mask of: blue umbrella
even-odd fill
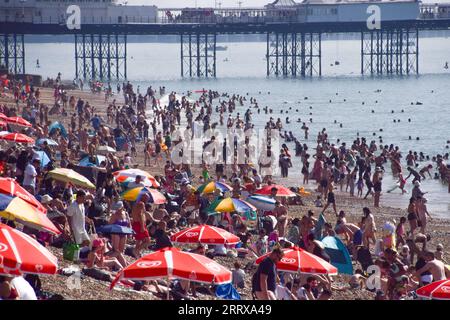
[[[51,139],[45,138],[40,138],[42,139],[38,139],[35,144],[38,145],[42,145],[45,141],[50,146],[58,146],[58,143],[55,141]]]
[[[49,162],[50,164],[50,159],[47,154],[43,151],[36,151],[36,152],[38,155],[41,162],[41,168],[44,168]]]
[[[96,229],[98,233],[109,234],[113,234],[130,235],[134,233],[132,229],[128,227],[121,226],[116,224],[110,224],[108,225],[104,225]]]
[[[52,134],[54,130],[59,129],[60,129],[61,133],[64,138],[67,138],[67,132],[65,128],[62,124],[57,121],[54,121],[49,127],[49,134]]]
[[[106,161],[106,157],[101,155],[95,155],[94,158],[96,163],[92,163],[90,158],[91,157],[87,156],[80,161],[78,165],[83,167],[87,167],[98,166],[102,161]]]

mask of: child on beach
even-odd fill
[[[357,195],[358,197],[362,197],[363,193],[363,185],[364,187],[363,181],[360,177],[359,180],[357,182]]]
[[[318,197],[317,195],[317,199],[314,201],[314,205],[317,207],[323,207],[323,203],[322,202],[320,194]]]

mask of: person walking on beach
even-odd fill
[[[324,208],[323,207],[322,213],[324,213],[327,208],[331,205],[332,205],[335,215],[338,216],[336,205],[336,201],[334,191],[334,185],[332,181],[329,181],[327,185],[328,185],[327,192],[326,196],[327,202]]]
[[[427,204],[427,199],[423,197],[419,197],[419,198],[415,200],[416,206],[418,221],[418,225],[420,226],[420,232],[424,234],[426,233],[427,219],[432,219],[432,218],[427,209],[426,202]]]
[[[379,167],[377,167],[375,171],[373,176],[374,196],[374,207],[379,207],[380,197],[382,189],[382,174],[383,170]]]
[[[132,221],[132,228],[135,233],[136,244],[134,250],[133,248],[133,253],[136,258],[140,257],[142,249],[147,249],[150,244],[150,236],[146,224],[146,210],[145,205],[150,199],[148,194],[144,193],[139,201],[136,202],[132,209],[132,213],[131,217]]]
[[[375,234],[377,230],[376,229],[375,221],[374,217],[369,208],[365,207],[363,209],[364,218],[365,218],[364,222],[363,235],[363,243],[366,248],[370,248],[370,241],[371,239],[373,244],[377,243],[376,242],[376,239]]]
[[[252,292],[255,299],[260,300],[276,300],[275,292],[276,288],[277,271],[276,264],[283,258],[284,254],[281,248],[274,248],[268,257],[265,258],[259,265],[257,270],[253,276],[252,281]]]
[[[412,179],[412,184],[415,184],[416,180],[417,182],[421,182],[421,176],[417,171],[410,167],[407,167],[408,172],[409,170],[409,175],[404,179],[407,180],[411,177],[412,174],[414,177],[413,181]]]

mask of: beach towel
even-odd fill
[[[217,286],[216,291],[216,296],[222,299],[231,300],[241,300],[241,296],[233,286],[231,283],[227,283],[229,284],[225,284]]]

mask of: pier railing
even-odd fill
[[[188,24],[259,24],[282,23],[306,23],[311,14],[307,6],[299,6],[288,8],[176,8],[161,8],[154,12],[150,13],[144,11],[140,16],[121,16],[117,17],[105,16],[81,16],[81,24]],[[0,22],[28,23],[39,24],[65,24],[67,19],[65,15],[58,17],[34,15],[31,11],[24,14],[20,11],[9,15],[0,15]],[[421,4],[419,11],[418,20],[431,20],[450,19],[450,3],[441,3],[439,4]],[[337,15],[337,12],[329,12],[330,15]]]

